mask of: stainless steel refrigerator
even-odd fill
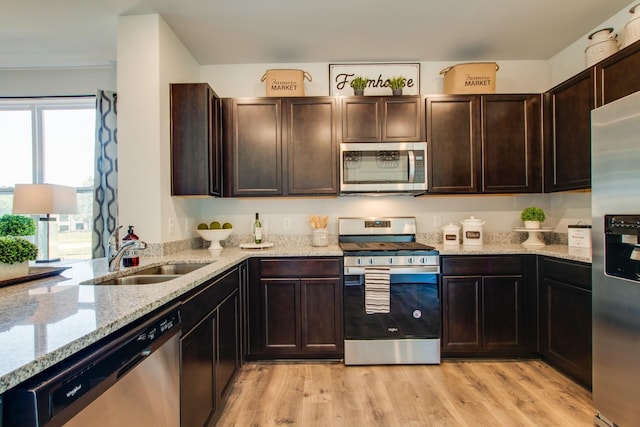
[[[593,400],[597,412],[595,420],[597,425],[640,426],[640,182],[640,91],[592,111],[592,186],[593,314]]]

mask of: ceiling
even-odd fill
[[[160,14],[201,65],[254,63],[359,62],[409,62],[487,60],[547,60],[627,6],[627,0],[283,0],[1,0],[0,5],[0,69],[104,66],[116,63],[117,16],[156,13]]]

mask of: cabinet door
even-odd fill
[[[310,353],[333,353],[342,351],[343,346],[342,331],[342,288],[340,279],[301,279],[301,302],[302,306],[301,315],[302,351]]]
[[[542,192],[542,152],[541,95],[488,95],[482,97],[482,121],[483,125],[482,144],[482,191],[489,193],[507,193]]]
[[[511,277],[507,276],[496,276],[494,277],[483,277],[482,284],[483,341],[483,348],[487,351],[520,350],[523,346],[523,340],[521,328],[522,322],[522,278],[518,276]]]
[[[428,156],[429,192],[436,193],[475,193],[479,191],[480,169],[481,165],[480,124],[480,98],[476,96],[439,96],[426,98],[426,120],[428,148]]]
[[[382,115],[381,130],[381,141],[406,142],[416,142],[424,140],[422,136],[422,119],[421,96],[393,96],[380,98]]]
[[[283,105],[284,117],[283,127],[285,134],[285,142],[287,157],[287,167],[286,174],[288,179],[287,195],[338,195],[338,150],[336,133],[337,107],[336,98],[320,97],[287,99]]]
[[[181,426],[205,426],[216,410],[216,399],[214,394],[215,386],[214,379],[215,371],[214,360],[215,326],[216,319],[213,312],[181,339]]]
[[[225,100],[224,111],[225,146],[227,155],[225,162],[226,175],[225,186],[225,195],[234,196],[275,196],[283,194],[282,177],[283,173],[282,162],[281,109],[281,99],[259,98],[255,99],[231,99]]]
[[[263,323],[264,347],[265,353],[274,354],[299,352],[301,347],[300,326],[300,298],[299,293],[300,285],[298,279],[261,279],[263,311],[264,315]]]
[[[591,110],[596,107],[594,79],[594,71],[592,67],[545,93],[544,113],[545,179],[545,192],[581,189],[590,188],[591,178]]]
[[[591,388],[592,380],[592,322],[591,283],[591,266],[586,264],[579,264],[566,261],[547,258],[543,258],[540,263],[540,352],[545,359],[586,386]]]
[[[342,123],[341,142],[377,142],[381,141],[381,129],[380,125],[382,112],[376,97],[347,97],[342,99]]]
[[[219,399],[226,391],[237,369],[240,365],[239,352],[240,338],[238,320],[239,322],[239,292],[236,290],[223,301],[217,308],[218,316],[218,330],[216,376],[216,390]]]
[[[171,135],[172,195],[182,196],[191,195],[205,195],[218,196],[222,194],[222,172],[221,145],[220,101],[210,87],[205,82],[196,84],[172,84],[170,89]]]
[[[640,73],[637,72],[640,68],[640,43],[635,43],[632,45],[624,48],[614,54],[596,65],[596,72],[598,88],[598,94],[602,97],[598,105],[602,105],[616,100],[640,90]]]
[[[443,352],[449,353],[476,351],[482,351],[481,306],[481,277],[477,276],[463,277],[442,277],[443,330],[442,345]]]

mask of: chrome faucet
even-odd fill
[[[140,249],[144,249],[148,246],[145,242],[137,240],[130,240],[120,243],[119,231],[123,226],[119,226],[109,235],[109,243],[108,266],[109,271],[119,271],[121,262],[124,255],[133,246]]]

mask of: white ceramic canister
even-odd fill
[[[587,67],[591,66],[613,54],[618,50],[617,34],[613,33],[613,28],[606,28],[595,31],[589,35],[590,44],[585,50],[585,62]]]
[[[325,228],[319,228],[321,229],[316,229],[312,230],[312,245],[316,247],[321,247],[328,246],[328,230]]]
[[[461,222],[463,228],[462,239],[464,245],[483,245],[483,225],[486,222],[471,215],[471,217],[462,221]]]
[[[640,3],[630,8],[629,13],[630,11],[631,15],[629,22],[625,25],[624,34],[624,47],[628,46],[637,41],[640,40],[640,16],[635,14],[636,7],[640,5]]]
[[[446,245],[456,245],[456,246],[460,244],[460,238],[459,236],[460,226],[456,225],[452,223],[450,223],[442,227],[443,233],[443,244]]]

